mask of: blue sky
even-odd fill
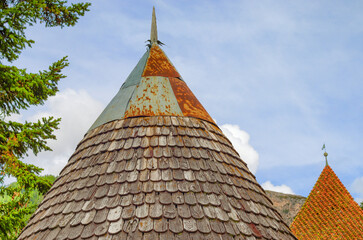
[[[270,187],[279,186],[300,195],[307,196],[324,167],[325,163],[321,147],[325,142],[329,156],[329,164],[357,201],[363,201],[363,154],[362,150],[363,116],[363,17],[361,13],[363,2],[359,1],[189,1],[138,1],[94,0],[90,10],[75,27],[47,29],[40,25],[33,26],[26,33],[36,42],[33,47],[25,50],[15,65],[25,67],[30,71],[45,69],[52,63],[65,55],[69,56],[70,65],[65,72],[68,77],[60,83],[60,93],[41,108],[34,108],[13,118],[22,119],[33,119],[46,115],[57,115],[63,118],[61,129],[57,132],[58,141],[50,143],[54,150],[50,153],[42,153],[35,159],[32,155],[26,160],[46,168],[45,173],[57,174],[65,164],[86,131],[115,94],[146,49],[145,42],[149,38],[152,6],[155,5],[158,24],[159,39],[167,45],[162,47],[186,82],[210,114],[233,141],[237,148],[247,153],[241,156],[254,168],[258,182]]]

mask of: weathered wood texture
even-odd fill
[[[154,239],[296,239],[266,196],[265,193],[220,129],[207,121],[188,117],[158,116],[156,117],[140,117],[114,121],[103,125],[90,131],[81,142],[25,229],[18,239]]]

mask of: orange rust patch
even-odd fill
[[[154,76],[175,77],[180,77],[179,73],[177,71],[174,67],[170,62],[163,51],[162,51],[160,47],[156,45],[153,45],[150,50],[149,56],[145,67],[142,75],[143,77],[148,76]]]
[[[125,118],[129,117],[142,116],[158,116],[165,115],[182,116],[182,113],[174,96],[173,91],[168,82],[168,78],[162,77],[146,77],[141,80],[140,84],[135,91],[131,99],[128,107],[125,112]]]
[[[180,80],[181,79],[173,78],[169,78],[170,82],[172,88],[179,105],[180,108],[183,113],[184,116],[200,118],[208,121],[215,124],[215,123],[208,113],[201,104],[192,92],[188,87],[185,82]]]

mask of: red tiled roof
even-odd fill
[[[363,239],[363,212],[336,175],[329,165],[326,165],[315,185],[302,208],[292,223],[291,228],[296,237],[301,240],[322,239]]]

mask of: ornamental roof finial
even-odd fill
[[[326,163],[326,167],[328,164],[328,160],[327,159],[328,153],[326,152],[326,148],[324,143],[322,149],[323,150],[325,150],[324,155]]]

